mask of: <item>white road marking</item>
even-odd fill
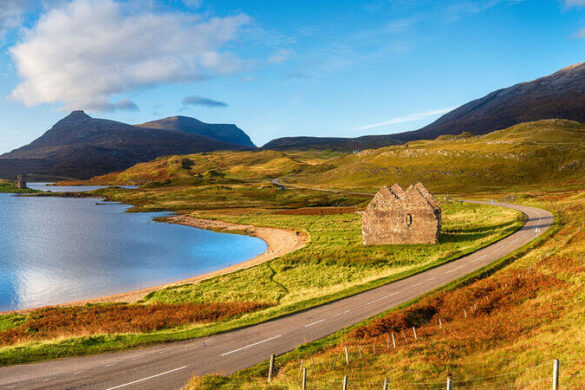
[[[135,384],[139,383],[152,379],[165,375],[178,371],[185,369],[188,366],[184,366],[178,368],[161,373],[145,378],[141,379],[131,382],[113,387],[106,389],[109,390],[113,390],[129,386]]]
[[[420,282],[410,286],[412,288],[419,286],[425,283],[425,281],[421,281],[423,282]]]
[[[485,254],[481,256],[476,259],[472,260],[471,263],[478,261],[487,256],[487,254],[486,256]]]
[[[389,294],[377,299],[366,303],[366,305],[369,305],[376,302],[386,299],[390,297],[398,294],[399,292],[400,291]]]
[[[320,323],[325,321],[325,319],[321,319],[323,320],[319,320],[309,324],[305,325],[306,328]]]
[[[350,310],[346,310],[340,313],[338,313],[330,317],[330,318],[334,318],[345,314],[350,312]]]
[[[446,273],[446,274],[457,271],[458,270],[464,267],[466,265],[463,265],[459,266],[449,271],[444,272]]]
[[[255,343],[242,347],[238,349],[234,350],[221,354],[221,356],[226,356],[230,354],[244,350],[255,346],[269,341],[273,340],[282,336],[283,335],[279,335],[272,337]]]
[[[105,367],[110,367],[118,364],[120,363],[113,363],[105,365]]]

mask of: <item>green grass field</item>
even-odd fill
[[[552,238],[544,238],[536,245],[519,251],[487,278],[481,278],[462,285],[455,284],[442,292],[432,294],[396,309],[277,358],[278,374],[269,386],[266,382],[266,363],[227,377],[209,376],[192,379],[189,389],[300,389],[299,371],[301,360],[308,373],[310,388],[339,388],[344,376],[348,375],[351,389],[381,388],[385,378],[389,378],[390,388],[444,388],[447,373],[452,374],[455,388],[526,389],[551,389],[552,360],[561,360],[560,388],[583,388],[585,384],[585,361],[582,357],[585,341],[582,335],[585,324],[584,290],[585,280],[585,265],[582,254],[585,247],[585,191],[566,191],[542,191],[519,194],[528,204],[554,211],[558,216],[558,227],[552,230]],[[344,346],[350,349],[350,365],[344,365]],[[391,333],[395,334],[398,347],[386,343]],[[414,339],[411,326],[416,326],[418,339]]]
[[[358,214],[322,215],[285,215],[264,211],[246,212],[229,210],[223,215],[217,211],[204,212],[206,217],[241,223],[301,229],[309,233],[311,241],[305,248],[253,268],[210,279],[197,284],[165,289],[148,295],[142,303],[148,305],[162,303],[167,304],[245,302],[265,302],[274,306],[224,321],[209,324],[189,323],[145,333],[119,334],[80,334],[75,337],[67,336],[69,330],[63,329],[63,337],[0,346],[0,364],[11,364],[50,358],[117,350],[151,343],[203,336],[263,321],[366,290],[455,258],[496,240],[512,232],[523,223],[519,213],[497,207],[455,203],[445,203],[444,208],[444,231],[439,245],[416,245],[365,247],[361,244],[361,227]],[[0,335],[28,320],[27,316],[0,316]]]

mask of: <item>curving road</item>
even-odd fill
[[[402,280],[319,307],[247,328],[203,338],[148,347],[127,351],[83,357],[69,358],[26,365],[11,366],[0,368],[0,389],[181,389],[192,376],[213,373],[228,374],[267,360],[272,353],[279,354],[289,351],[301,344],[313,341],[390,309],[483,267],[517,249],[544,233],[553,224],[553,215],[547,211],[531,207],[497,202],[492,204],[519,210],[528,216],[525,225],[518,231],[506,238],[460,259]],[[477,201],[472,203],[490,203]]]

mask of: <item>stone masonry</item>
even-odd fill
[[[438,243],[441,226],[441,209],[439,204],[423,184],[419,182],[405,191],[396,183],[390,188],[384,186],[378,191],[364,212],[362,218],[362,228],[363,244],[368,245],[391,244],[431,244]]]
[[[15,187],[18,189],[23,189],[27,188],[27,184],[26,183],[23,179],[22,175],[18,174],[15,181]]]

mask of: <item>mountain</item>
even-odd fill
[[[579,63],[562,69],[550,75],[528,82],[520,83],[513,86],[495,91],[479,99],[474,100],[444,115],[434,122],[416,131],[396,134],[395,138],[405,141],[419,139],[433,139],[440,135],[467,132],[478,135],[505,128],[521,123],[546,119],[567,119],[585,123],[585,63]]]
[[[466,132],[475,135],[481,135],[522,123],[548,119],[564,119],[585,122],[585,63],[579,63],[562,69],[550,75],[495,91],[479,99],[474,100],[449,112],[430,124],[418,130],[380,136],[367,136],[355,138],[290,137],[273,140],[262,147],[266,149],[281,150],[292,149],[327,149],[347,151],[356,149],[377,148],[415,140],[434,139],[442,135],[456,135]]]
[[[123,170],[140,162],[148,161],[163,155],[186,154],[217,150],[241,150],[250,148],[242,145],[226,142],[203,135],[134,126],[120,122],[110,120],[93,118],[82,111],[75,111],[58,122],[42,136],[30,144],[0,156],[0,177],[12,177],[20,173],[30,177],[65,178],[84,179],[111,172]]]
[[[136,126],[142,127],[187,133],[200,135],[216,139],[221,141],[253,148],[257,147],[255,146],[247,134],[235,125],[231,124],[211,124],[205,123],[194,118],[182,116],[174,116],[141,124]]]
[[[356,138],[317,137],[308,137],[304,136],[296,137],[286,137],[273,140],[264,145],[261,149],[272,150],[306,150],[310,149],[343,151],[348,152],[356,150],[370,149],[374,149],[401,143],[401,141],[397,140],[391,135],[372,135],[370,136],[364,136]]]

